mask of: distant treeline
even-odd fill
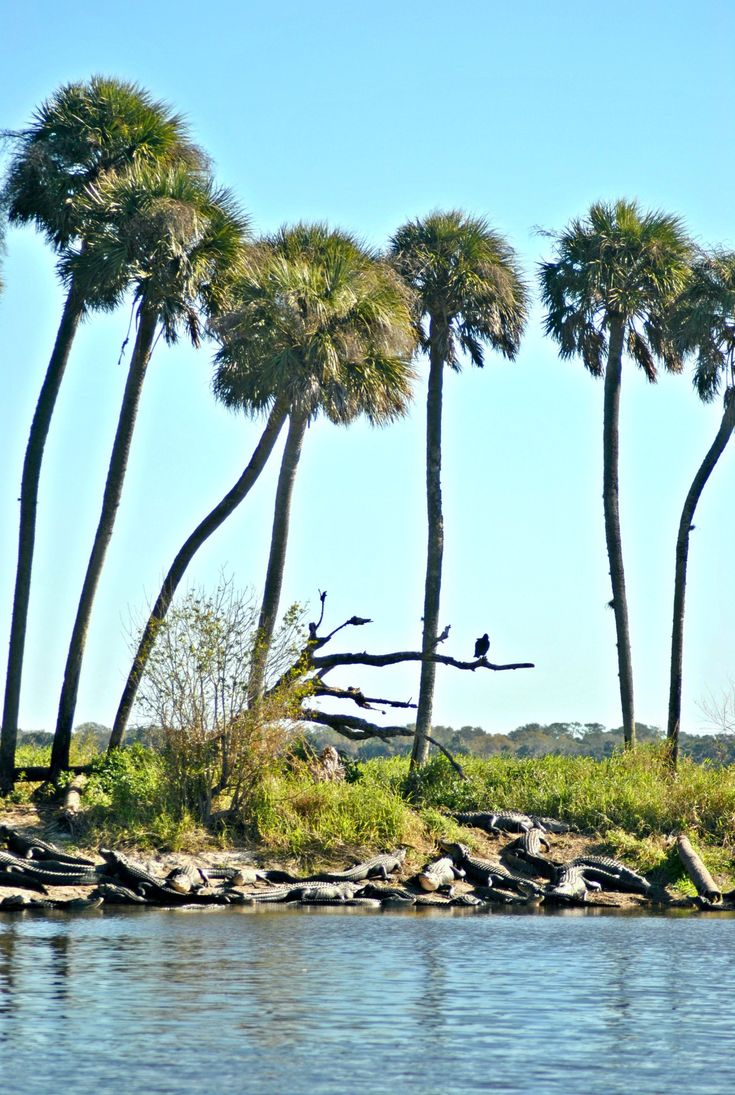
[[[503,755],[526,758],[555,754],[571,756],[589,756],[602,760],[624,745],[623,726],[608,731],[601,723],[559,723],[549,724],[528,723],[506,734],[489,734],[478,726],[465,726],[459,729],[445,726],[433,726],[431,735],[454,754],[485,757]],[[374,739],[364,743],[349,742],[333,731],[316,732],[308,735],[316,748],[332,745],[358,760],[409,753],[411,748],[411,738],[382,740]],[[735,734],[720,733],[699,735],[681,734],[681,753],[697,761],[707,760],[719,764],[735,764]],[[642,744],[663,741],[666,735],[659,728],[636,723],[637,740]]]
[[[623,727],[608,730],[599,723],[556,722],[549,724],[528,723],[506,734],[491,734],[476,726],[465,726],[459,729],[446,726],[433,726],[432,736],[453,753],[484,757],[504,755],[526,758],[555,754],[571,756],[590,756],[596,759],[608,757],[624,744]],[[411,738],[374,739],[361,743],[350,741],[333,731],[326,729],[317,731],[310,730],[306,736],[316,750],[330,745],[357,760],[406,754],[411,750]],[[694,735],[682,733],[681,738],[681,753],[697,761],[710,761],[722,765],[735,764],[735,734],[725,733]],[[90,749],[105,750],[111,729],[97,723],[85,723],[75,728],[75,736],[83,738]],[[156,726],[131,727],[127,735],[128,745],[137,742],[156,749],[161,733]],[[50,748],[54,735],[44,731],[21,732],[20,744]],[[643,744],[663,741],[665,735],[659,728],[637,723],[636,728],[638,741]]]

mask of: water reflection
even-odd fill
[[[678,1088],[694,1093],[735,1090],[735,1044],[728,1000],[732,970],[731,924],[723,919],[524,915],[451,916],[310,909],[305,913],[254,910],[111,910],[76,918],[0,917],[0,1076],[23,1077],[22,1090],[31,1094],[72,1085],[76,1095],[94,1091],[229,1092],[341,1095],[385,1090],[456,1095],[489,1090],[575,1095],[599,1088],[612,1095],[630,1090],[646,1095]],[[706,1002],[700,1001],[703,974],[709,987]],[[706,976],[716,962],[717,977]],[[78,1051],[93,1043],[94,1053]]]

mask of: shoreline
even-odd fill
[[[649,895],[607,889],[587,893],[583,900],[549,904],[549,898],[502,896],[502,889],[483,888],[466,878],[455,879],[451,897],[420,891],[415,876],[428,859],[422,850],[409,848],[403,864],[384,881],[370,881],[363,904],[365,911],[371,906],[393,911],[401,907],[397,900],[386,903],[383,894],[396,887],[414,895],[417,903],[403,906],[418,911],[447,912],[578,913],[659,915],[708,912],[728,914],[735,911],[733,901],[707,906],[701,899],[677,893],[672,886],[655,884]],[[340,855],[324,850],[320,856],[311,856],[308,868],[294,857],[282,856],[267,848],[238,846],[172,852],[124,846],[125,858],[163,883],[169,871],[190,868],[254,869],[304,879],[303,887],[308,889],[308,877],[321,872],[348,870],[360,856],[353,848]],[[96,885],[49,886],[47,896],[13,883],[0,887],[0,913],[28,910],[69,911],[93,907]],[[105,865],[96,849],[75,844],[71,837],[62,833],[46,811],[30,805],[9,805],[0,812],[0,822],[28,836],[41,837],[62,849],[94,860],[98,869]],[[277,882],[251,879],[228,887],[229,901],[214,905],[216,894],[223,892],[211,882],[200,891],[203,896],[188,903],[184,894],[174,903],[146,902],[145,907],[191,909],[211,895],[213,903],[205,907],[245,908],[284,907],[271,897]],[[551,842],[550,859],[557,864],[570,861],[579,856],[604,854],[605,844],[602,836],[570,833],[548,835]],[[514,834],[491,835],[476,829],[471,829],[473,853],[501,866]],[[354,905],[340,896],[328,905],[312,898],[309,907],[353,909],[362,899],[353,895]],[[541,881],[537,873],[514,860],[513,871],[537,884]],[[53,909],[44,904],[49,900],[62,903]]]

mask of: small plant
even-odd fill
[[[294,605],[286,614],[271,650],[266,673],[271,688],[255,706],[249,706],[248,683],[257,629],[257,612],[252,595],[235,590],[230,580],[223,580],[212,595],[194,589],[172,608],[160,626],[138,692],[137,709],[161,729],[161,760],[165,770],[171,811],[174,817],[190,816],[208,826],[217,803],[225,803],[230,819],[242,817],[255,788],[279,761],[297,716],[305,686],[286,672],[295,662],[305,642],[302,606]]]

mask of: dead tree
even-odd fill
[[[402,651],[379,654],[344,652],[324,655],[318,652],[345,627],[365,626],[373,620],[354,615],[321,638],[317,632],[323,620],[326,592],[320,592],[321,612],[318,622],[309,624],[309,636],[298,661],[275,684],[270,691],[274,691],[288,679],[299,677],[308,684],[309,698],[327,697],[352,703],[362,710],[379,710],[384,714],[384,708],[416,708],[414,702],[366,696],[361,688],[356,686],[338,687],[325,683],[325,677],[334,670],[347,666],[387,667],[407,662],[432,662],[465,671],[488,670],[497,672],[534,668],[533,663],[524,662],[503,664],[491,663],[485,656],[468,661],[433,652]],[[375,738],[386,740],[396,737],[413,738],[415,731],[412,727],[383,726],[352,715],[327,713],[312,707],[303,707],[300,717],[303,721],[326,726],[350,740],[360,741]],[[464,777],[462,768],[446,748],[432,737],[428,737],[428,741],[435,745],[449,760],[459,774]],[[448,636],[448,626],[441,637],[443,642]]]

